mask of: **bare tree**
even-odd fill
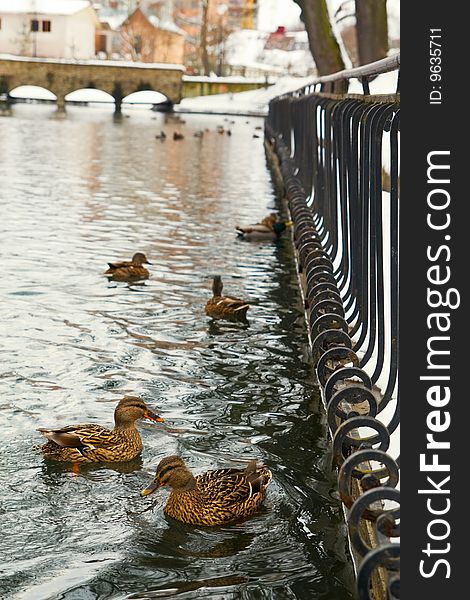
[[[344,69],[344,64],[339,46],[331,26],[326,0],[294,0],[302,9],[301,17],[307,31],[310,49],[316,64],[319,75],[329,74]],[[355,0],[356,33],[357,41],[359,64],[366,64],[385,57],[388,51],[388,37],[386,0]]]
[[[200,37],[201,59],[202,64],[204,72],[206,76],[210,74],[210,66],[208,50],[207,46],[208,44],[208,22],[209,0],[202,0],[202,7],[201,30]]]
[[[310,50],[316,64],[317,71],[319,75],[324,75],[336,72],[345,68],[339,45],[331,26],[326,0],[294,0],[301,8],[301,18],[304,23],[308,36]]]
[[[127,59],[136,62],[140,61],[147,62],[153,62],[154,50],[154,46],[153,39],[150,39],[148,36],[142,35],[142,31],[135,29],[130,24],[126,24],[120,28],[121,50],[121,54]]]
[[[388,50],[388,34],[387,17],[386,0],[355,0],[356,8],[356,23],[358,50],[360,64],[366,64],[378,60],[387,56]]]
[[[21,30],[17,32],[17,37],[13,41],[18,48],[18,54],[28,56],[32,54],[33,37],[33,33],[31,29],[31,23],[27,20],[23,20],[21,26]]]

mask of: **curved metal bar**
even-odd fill
[[[358,566],[358,589],[360,598],[368,598],[373,571],[379,567],[388,575],[388,598],[399,598],[399,544],[389,544],[390,538],[399,536],[399,509],[384,510],[382,502],[386,500],[398,501],[399,460],[387,454],[391,435],[399,425],[398,354],[398,224],[399,170],[398,147],[399,123],[399,96],[342,96],[322,93],[342,78],[358,77],[368,94],[368,80],[379,69],[393,70],[400,64],[398,55],[378,65],[371,65],[319,79],[293,93],[272,99],[265,129],[266,137],[278,156],[293,226],[293,238],[304,295],[312,347],[312,355],[333,440],[334,467],[338,468],[338,486],[344,506],[350,510],[347,516],[352,543],[363,557]],[[382,146],[385,133],[390,135],[389,220],[384,219],[386,207],[383,194]],[[392,400],[396,403],[389,423],[382,423],[376,417]],[[360,536],[364,519],[376,523],[366,541]],[[373,431],[372,435],[362,433],[364,427]]]
[[[370,583],[373,573],[377,568],[381,567],[394,572],[399,572],[400,562],[400,544],[388,544],[379,547],[373,550],[366,555],[357,573],[357,584],[359,596],[359,600],[375,600],[375,596],[370,596]],[[399,600],[399,579],[396,575],[389,579],[389,594],[390,600]]]

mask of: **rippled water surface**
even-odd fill
[[[289,237],[274,243],[249,243],[236,240],[234,224],[255,221],[277,206],[261,138],[252,137],[260,120],[237,117],[230,137],[215,132],[223,117],[185,116],[185,124],[149,111],[133,109],[116,121],[110,109],[73,107],[60,117],[53,106],[15,105],[11,113],[0,117],[1,343],[0,381],[1,477],[0,597],[17,600],[158,598],[275,599],[305,598],[341,600],[351,598],[351,569],[347,558],[344,528],[329,469],[329,444],[308,359],[308,348]],[[138,492],[148,483],[160,458],[173,453],[181,454],[195,472],[227,465],[240,466],[234,459],[255,457],[270,466],[274,477],[264,507],[252,518],[239,524],[216,528],[190,527],[166,518],[162,512],[167,490],[142,499]],[[81,476],[71,477],[69,467],[47,462],[32,448],[42,440],[35,428],[93,421],[111,426],[115,403],[125,394],[138,394],[165,416],[165,425],[139,424],[145,448],[136,462],[113,468],[83,467]],[[249,299],[248,324],[212,321],[203,313],[213,273],[222,273],[226,292]],[[145,285],[109,284],[102,274],[108,260],[128,259],[136,251],[144,251],[154,264]],[[174,129],[186,135],[182,142],[170,139]],[[165,142],[154,139],[162,128],[169,134]],[[193,137],[195,130],[209,128],[202,138]]]

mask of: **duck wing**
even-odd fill
[[[104,272],[106,273],[112,273],[118,269],[128,267],[132,265],[132,261],[122,261],[120,262],[111,263],[109,262],[107,263],[109,267],[107,271]]]
[[[215,300],[215,305],[223,309],[228,309],[234,312],[247,309],[250,307],[244,300],[237,298],[225,296],[221,296]]]
[[[245,470],[235,469],[224,469],[209,471],[197,477],[196,480],[201,493],[212,500],[216,500],[220,506],[228,506],[243,503],[258,493],[264,493],[272,478],[271,472],[265,467],[260,467],[256,468],[256,463],[250,472],[248,470],[250,466]]]
[[[82,424],[84,425],[69,426],[58,429],[48,429],[42,428],[38,429],[45,437],[59,446],[64,447],[81,449],[101,448],[109,446],[114,443],[114,432],[98,424]]]
[[[236,226],[237,232],[242,235],[244,234],[257,233],[272,233],[273,231],[271,226],[264,224],[258,223],[260,224],[256,224],[244,226]]]

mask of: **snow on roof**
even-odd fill
[[[107,23],[112,30],[117,30],[124,22],[128,17],[127,13],[109,14],[104,14],[100,11],[98,14],[99,21],[102,23]]]
[[[0,13],[23,14],[36,13],[46,15],[72,15],[85,9],[92,6],[88,0],[4,0],[0,0]]]
[[[181,35],[185,36],[186,32],[177,26],[174,22],[167,20],[163,20],[154,15],[151,15],[147,17],[150,23],[155,27],[159,29],[172,32]]]

